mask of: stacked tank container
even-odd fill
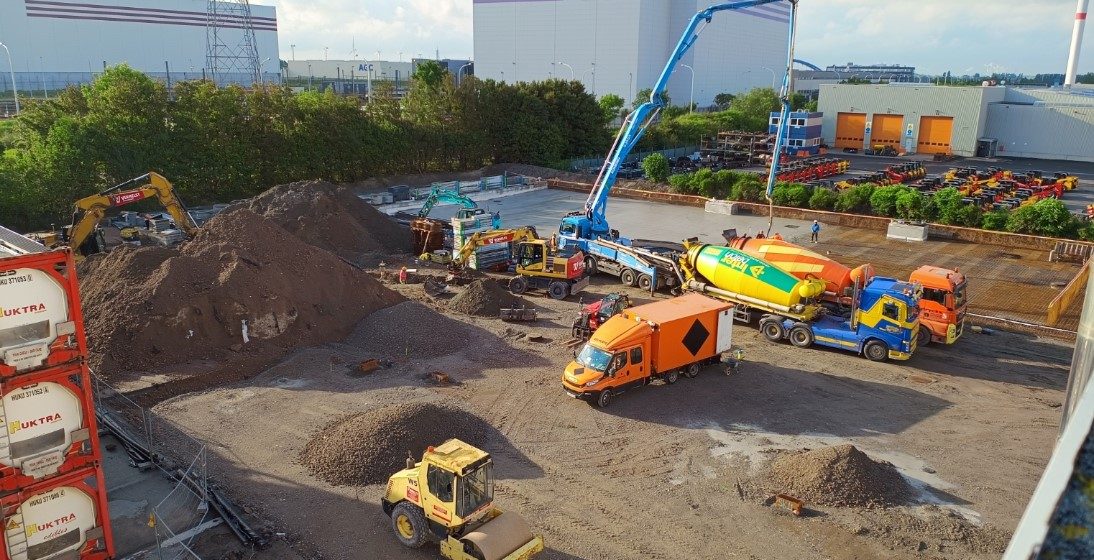
[[[87,358],[86,344],[73,257],[67,249],[0,257],[0,423],[0,513],[4,527],[0,560],[111,559],[114,553]]]

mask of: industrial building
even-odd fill
[[[475,73],[478,77],[513,82],[558,78],[579,80],[598,97],[614,92],[630,104],[639,90],[652,87],[693,14],[709,6],[709,0],[473,0]],[[692,49],[687,52],[670,81],[668,91],[674,104],[685,105],[692,96],[699,106],[710,106],[718,93],[739,93],[757,87],[770,87],[781,79],[786,62],[790,5],[784,1],[768,5],[716,14]]]
[[[245,16],[245,3],[232,1],[210,2],[206,0],[6,0],[0,3],[0,41],[8,47],[18,89],[31,95],[41,96],[72,84],[88,82],[106,67],[123,63],[160,79],[217,78],[218,82],[250,83],[255,80],[277,81],[280,77],[276,10],[273,6],[249,5],[250,23]],[[238,55],[252,44],[251,58],[257,60],[259,71],[239,70]],[[0,52],[0,64],[5,78],[0,80],[0,90],[10,95],[11,90],[6,53]],[[218,65],[212,64],[209,47],[213,37]],[[246,38],[248,27],[253,29],[253,43]],[[215,35],[208,24],[215,20]]]
[[[1009,157],[1094,161],[1094,88],[1077,87],[1069,89],[1028,89],[1000,86],[966,87],[933,86],[928,84],[892,83],[881,85],[825,84],[820,89],[819,110],[824,113],[822,130],[825,143],[837,149],[852,148],[860,150],[886,144],[908,153],[951,154],[960,156]]]
[[[285,62],[284,77],[287,84],[296,87],[310,86],[322,89],[333,88],[339,93],[367,95],[371,86],[378,82],[386,82],[393,87],[397,95],[405,92],[409,85],[409,81],[415,69],[423,62],[435,59],[415,58],[408,62],[352,59],[354,60],[290,60]],[[460,78],[474,74],[474,65],[470,60],[452,59],[434,60],[451,74]]]

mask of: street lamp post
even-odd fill
[[[694,97],[695,73],[693,68],[689,65],[685,64],[681,64],[681,66],[688,69],[691,73],[690,97],[689,98],[689,113],[693,112],[694,104]]]
[[[596,94],[595,81],[596,76],[595,71],[595,61],[589,70],[586,70],[582,75],[582,81],[584,82],[585,75],[591,72],[592,82],[592,93],[595,98]]]
[[[771,72],[772,78],[772,89],[776,89],[776,75],[773,69],[766,67],[761,67],[761,68],[770,72]]]
[[[3,47],[7,55],[9,66],[10,75],[12,83],[13,92],[17,116],[21,112],[19,103],[17,87],[14,74],[14,70],[9,48],[2,42],[0,42],[0,47]]]
[[[572,82],[575,78],[574,70],[572,66],[564,62],[559,61],[558,64],[562,65],[568,68],[570,72],[571,76],[571,80]]]
[[[457,86],[462,85],[462,80],[463,70],[469,66],[473,64],[473,62],[469,62],[459,67],[457,74]]]
[[[292,60],[295,61],[295,44],[291,44],[290,46],[292,55]]]

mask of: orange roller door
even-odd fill
[[[887,145],[900,149],[902,131],[904,115],[880,114],[873,115],[871,142],[871,146],[876,145]]]
[[[862,113],[849,113],[839,112],[837,118],[837,125],[835,141],[836,148],[850,148],[863,149],[865,138],[865,132],[866,114]]]
[[[925,116],[921,118],[917,148],[917,152],[922,153],[934,154],[938,153],[945,154],[952,154],[953,117]]]

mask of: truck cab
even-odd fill
[[[922,297],[919,302],[921,330],[919,334],[919,345],[923,346],[933,341],[953,345],[962,334],[967,307],[967,279],[960,271],[931,266],[922,266],[911,274],[909,281],[922,286]]]
[[[589,340],[575,356],[573,361],[567,366],[563,375],[563,388],[570,396],[590,401],[602,407],[606,406],[613,395],[647,384],[650,378],[649,351],[653,328],[646,322],[619,320],[609,320],[597,329]]]

